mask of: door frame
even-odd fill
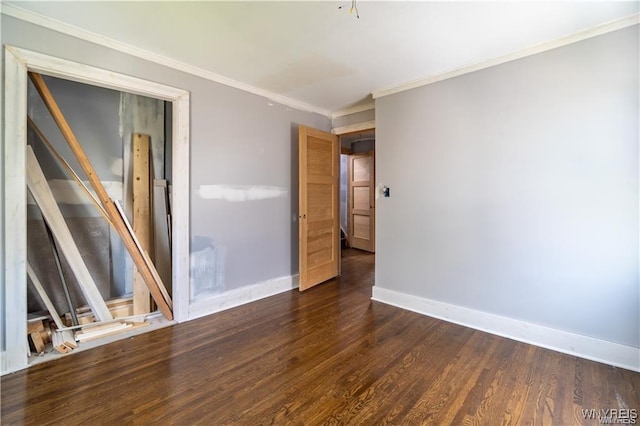
[[[172,166],[175,171],[172,181],[172,197],[174,205],[172,235],[172,259],[174,264],[172,282],[174,318],[178,322],[188,320],[189,294],[189,217],[190,99],[189,91],[102,69],[11,46],[5,46],[4,122],[5,126],[3,137],[4,156],[2,166],[4,192],[3,221],[3,251],[0,266],[4,266],[4,303],[0,327],[4,334],[0,370],[1,375],[28,367],[26,264],[26,190],[27,92],[29,71],[91,85],[155,98],[172,102],[173,121],[172,132]]]
[[[354,155],[351,148],[342,147],[342,137],[354,134],[370,131],[376,131],[375,120],[365,122],[350,125],[332,129],[332,133],[337,135],[339,138],[340,154],[350,155]],[[350,234],[350,221],[348,218],[347,223],[347,240],[349,247],[351,247]],[[374,157],[374,180],[373,184],[374,188],[374,195],[375,193],[375,162],[376,150],[374,145],[373,155]],[[347,192],[347,214],[349,217],[349,195]],[[347,180],[350,166],[350,160],[347,166]],[[374,238],[375,236],[375,221],[374,223]],[[375,196],[373,200],[375,204]],[[341,245],[339,250],[342,250]]]

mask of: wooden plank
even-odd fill
[[[133,163],[132,164],[133,176],[132,183],[133,189],[132,193],[133,197],[132,211],[133,221],[133,232],[136,236],[143,250],[149,251],[151,244],[151,215],[150,208],[151,204],[150,195],[150,165],[149,161],[150,153],[150,139],[148,135],[137,133],[132,136]],[[151,303],[150,292],[144,281],[143,277],[137,269],[134,271],[133,290],[133,309],[134,315],[149,313],[152,309]]]
[[[45,351],[45,344],[40,333],[41,332],[36,332],[29,335],[34,346],[35,351],[39,354]]]
[[[40,208],[45,219],[52,231],[68,263],[77,279],[77,281],[86,300],[96,316],[101,321],[113,319],[94,281],[83,260],[66,223],[52,194],[32,148],[27,145],[27,185],[33,197]]]
[[[47,294],[41,282],[33,270],[29,262],[27,262],[27,274],[30,279],[32,284],[49,312],[54,322],[59,329],[65,327],[63,323],[51,300]]]
[[[76,339],[80,342],[84,342],[114,334],[125,331],[133,326],[123,322],[119,323],[108,324],[103,327],[95,327],[88,331],[81,331],[76,334]]]
[[[170,304],[170,299],[166,300],[162,290],[167,293],[161,280],[157,279],[157,273],[154,266],[145,263],[144,252],[137,247],[133,237],[133,233],[126,226],[115,205],[110,198],[78,141],[52,95],[41,76],[36,73],[29,73],[30,78],[79,163],[97,195],[101,203],[111,220],[114,228],[120,236],[134,263],[142,275],[152,295],[160,310],[167,319],[173,319],[173,313]]]
[[[86,342],[109,336],[114,335],[133,330],[139,328],[144,327],[150,324],[146,322],[136,322],[134,323],[127,323],[120,327],[110,330],[103,330],[100,332],[92,334],[85,334],[77,336],[80,342]]]
[[[112,304],[108,300],[107,305],[111,314],[115,319],[134,316],[132,299],[130,297],[128,300]],[[95,322],[95,318],[88,307],[83,307],[76,309],[78,318],[81,324],[85,324]],[[71,316],[67,313],[65,316],[65,322],[71,324]]]
[[[169,237],[169,221],[167,205],[167,180],[154,179],[153,194],[154,254],[154,261],[161,279],[168,285],[167,290],[171,291],[172,271],[170,242]]]
[[[42,320],[38,319],[36,320],[28,320],[27,323],[27,333],[30,334],[37,332],[41,332],[44,331],[44,326]]]
[[[124,307],[131,307],[133,302],[131,296],[125,296],[127,297],[118,298],[105,301],[106,305],[110,310],[119,308]],[[85,305],[76,308],[76,313],[81,314],[90,313],[90,307]]]

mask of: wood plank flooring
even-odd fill
[[[269,424],[396,424],[553,424],[564,425],[600,423],[583,418],[582,409],[640,409],[640,374],[531,346],[370,301],[373,278],[373,255],[347,249],[343,259],[343,276],[302,294],[292,291],[214,315],[64,357],[2,378],[1,424],[106,424],[246,425]]]

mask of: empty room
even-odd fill
[[[0,1],[1,66],[0,257],[2,284],[0,295],[0,421],[4,424],[594,424],[636,424],[640,407],[640,5],[634,1],[444,2],[347,0],[341,1],[117,2]]]

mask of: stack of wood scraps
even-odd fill
[[[114,319],[129,317],[133,316],[133,301],[131,296],[108,300],[106,303],[107,307]],[[98,321],[88,305],[84,305],[75,309],[78,324],[73,324],[72,316],[71,313],[66,313],[63,319],[67,326],[78,325],[86,325]]]
[[[149,325],[149,322],[119,321],[109,322],[111,323],[102,324],[96,323],[83,327],[80,331],[76,332],[76,340],[80,342],[86,342],[100,338],[118,334]]]
[[[54,311],[29,314],[27,330],[31,352],[40,355],[46,353],[49,345],[58,353],[66,354],[78,348],[78,342],[86,342],[126,332],[150,325],[150,321],[155,314],[132,316],[132,296],[105,301],[112,315],[117,319],[110,321],[98,321],[88,306],[83,306],[75,309],[80,325],[74,325],[69,311],[61,317]]]
[[[27,322],[27,331],[30,347],[38,354],[44,353],[46,345],[51,341],[51,330],[47,323],[51,319],[47,314],[42,315],[38,314],[29,314]]]
[[[78,345],[76,344],[75,337],[73,332],[69,330],[53,330],[52,335],[52,340],[53,348],[58,352],[64,354],[71,352],[73,350],[78,348]]]

